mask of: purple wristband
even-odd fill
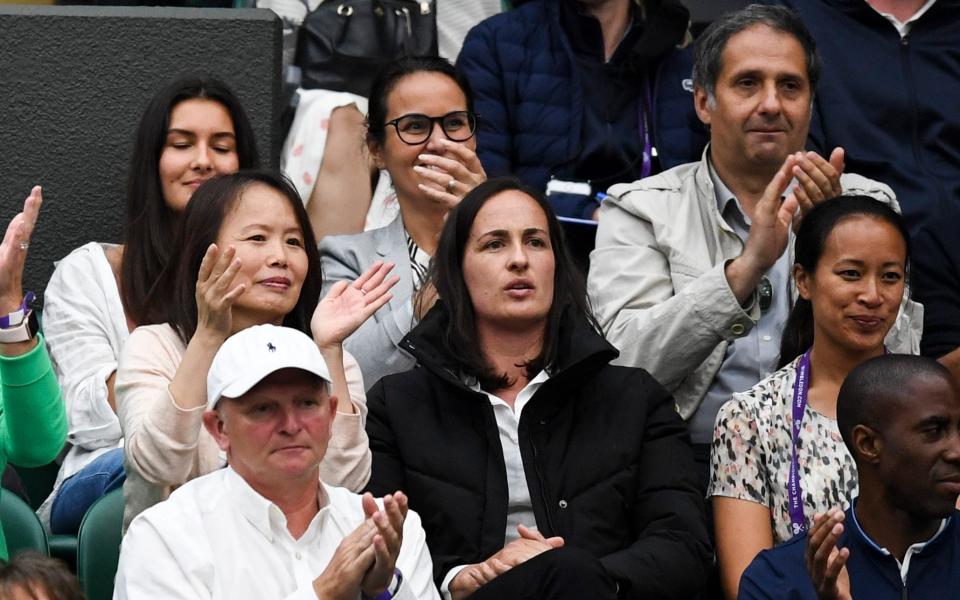
[[[0,329],[8,329],[20,325],[26,317],[35,296],[33,292],[28,291],[24,297],[19,308],[15,311],[0,317]]]
[[[402,583],[403,579],[402,572],[397,568],[395,568],[393,579],[387,589],[371,598],[371,600],[392,600],[398,591]]]

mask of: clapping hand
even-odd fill
[[[805,557],[806,566],[818,598],[822,600],[851,600],[850,583],[846,565],[850,551],[846,548],[837,548],[837,542],[843,531],[844,512],[835,509],[824,515],[818,514],[814,515],[814,524],[809,533]]]
[[[326,568],[312,584],[317,597],[326,600],[354,600],[361,592],[368,597],[373,597],[386,589],[392,581],[396,562],[402,543],[402,533],[408,505],[406,497],[401,491],[384,497],[384,508],[380,510],[370,493],[364,494],[361,501],[366,518],[359,526],[342,540]]]
[[[379,510],[371,494],[364,494],[362,500],[364,511],[367,517],[377,528],[377,533],[372,540],[375,556],[374,563],[364,577],[361,586],[363,592],[366,597],[375,597],[386,589],[392,581],[396,563],[402,544],[403,527],[408,508],[408,501],[405,495],[399,491],[391,495],[389,494],[383,497],[383,509]]]
[[[398,276],[387,277],[395,264],[377,261],[357,279],[351,283],[341,281],[334,285],[318,304],[311,320],[311,329],[314,339],[321,349],[338,346],[364,322],[391,299],[392,295],[389,291],[399,280]]]
[[[368,518],[351,533],[344,537],[323,572],[313,581],[313,587],[317,597],[326,600],[354,600],[360,595],[361,581],[373,565],[375,558],[375,552],[372,542],[377,530],[373,522]]]
[[[798,227],[803,217],[816,205],[825,200],[840,196],[843,192],[840,177],[844,170],[844,150],[839,147],[833,150],[828,161],[815,152],[798,152],[794,154],[795,164],[791,172],[798,182],[792,189],[793,194],[796,198],[799,206],[800,212],[799,218],[794,220],[794,230]]]
[[[214,335],[222,340],[230,335],[232,324],[231,314],[233,303],[247,289],[245,284],[232,285],[241,265],[240,259],[235,257],[235,248],[231,246],[221,253],[216,244],[211,244],[204,255],[199,269],[196,287],[196,298],[198,314],[198,332],[205,331]]]

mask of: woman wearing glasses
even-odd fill
[[[393,263],[400,280],[393,290],[393,299],[346,340],[346,347],[360,364],[366,386],[371,386],[385,375],[413,368],[414,360],[398,348],[398,343],[433,303],[436,295],[432,288],[420,289],[448,212],[459,203],[463,196],[487,178],[476,154],[476,116],[473,112],[473,97],[468,83],[444,58],[410,57],[396,61],[384,69],[371,87],[367,123],[367,145],[378,166],[390,173],[400,210],[398,217],[388,226],[358,234],[325,237],[320,244],[324,278],[324,294],[340,280],[353,281],[377,259]]]

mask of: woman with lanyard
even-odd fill
[[[909,256],[909,237],[902,219],[892,208],[870,197],[850,196],[826,201],[810,211],[800,224],[795,243],[794,279],[799,296],[788,319],[781,343],[780,369],[746,392],[737,394],[721,408],[716,420],[708,495],[712,500],[721,583],[727,598],[736,598],[741,574],[756,554],[807,529],[815,514],[848,504],[857,487],[856,467],[843,443],[836,424],[836,396],[847,373],[863,361],[886,352],[915,352],[913,330],[921,325],[912,314],[915,304],[904,300]]]

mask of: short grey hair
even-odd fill
[[[797,13],[787,7],[752,4],[743,9],[725,14],[713,22],[697,39],[694,51],[693,78],[694,85],[706,91],[709,98],[714,99],[717,79],[722,68],[722,55],[730,38],[744,30],[758,24],[765,25],[777,31],[791,35],[800,43],[806,57],[807,75],[812,92],[816,90],[821,70],[821,62],[814,39]]]

